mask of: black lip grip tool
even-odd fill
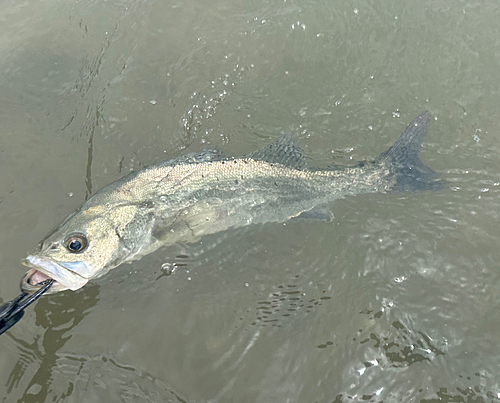
[[[23,292],[13,300],[6,303],[0,307],[0,335],[2,334],[13,326],[23,317],[25,309],[43,295],[51,287],[55,280],[50,279],[37,284],[41,286],[41,288],[31,295]]]

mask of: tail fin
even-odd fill
[[[391,166],[391,170],[396,177],[396,181],[391,190],[395,192],[406,191],[429,190],[438,190],[446,187],[446,182],[439,178],[438,174],[430,168],[422,163],[418,157],[418,153],[423,139],[427,133],[429,124],[431,120],[431,116],[428,111],[424,111],[409,124],[394,145],[377,157],[376,162],[384,162]]]

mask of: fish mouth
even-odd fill
[[[89,280],[72,272],[60,264],[47,258],[30,255],[25,259],[21,261],[22,264],[30,268],[21,281],[21,291],[32,294],[42,287],[41,283],[46,280],[51,279],[56,280],[46,293],[51,294],[69,289],[74,291],[84,286]]]

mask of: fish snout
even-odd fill
[[[29,269],[21,279],[20,287],[22,291],[28,294],[32,294],[38,291],[43,285],[46,280],[54,278],[49,276],[34,268]],[[55,280],[53,284],[45,294],[53,294],[67,289],[69,288]]]
[[[42,286],[38,285],[49,279],[55,279],[54,283],[50,288],[47,293],[51,294],[62,291],[67,289],[76,290],[84,286],[89,280],[69,270],[60,264],[45,257],[41,257],[34,255],[29,255],[26,259],[22,260],[22,264],[30,268],[21,281],[21,288],[24,292],[31,293],[35,292]]]

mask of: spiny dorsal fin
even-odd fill
[[[180,164],[192,164],[209,162],[225,160],[226,158],[223,151],[216,149],[210,149],[199,152],[195,152],[186,154],[162,163],[160,164],[167,166],[172,166]]]
[[[271,163],[277,163],[298,169],[302,169],[306,167],[305,158],[302,151],[297,145],[298,139],[288,135],[283,134],[274,142],[261,149],[250,154],[246,157],[259,161],[263,161]]]

